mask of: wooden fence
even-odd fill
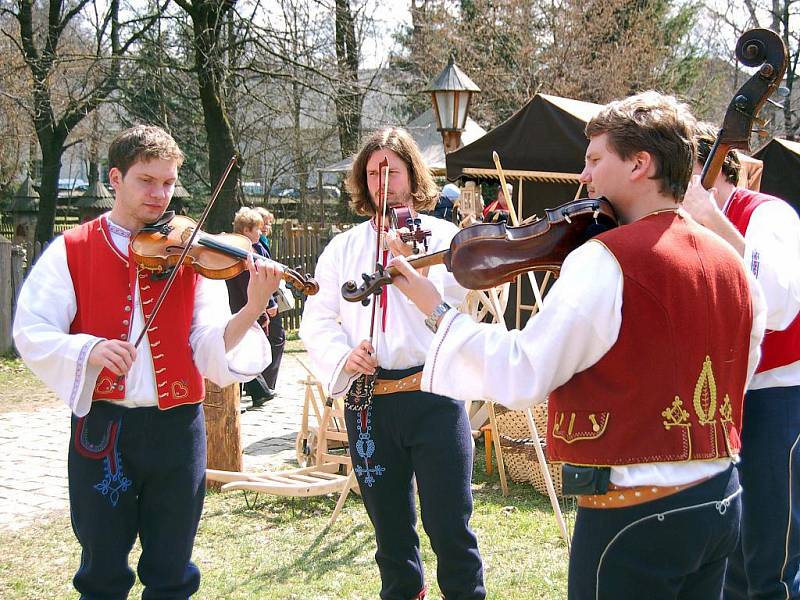
[[[21,286],[28,268],[40,255],[43,249],[41,243],[13,244],[5,237],[0,236],[0,353],[9,352],[12,348],[11,327],[17,299]]]
[[[271,249],[274,259],[291,268],[313,276],[315,271],[318,257],[329,240],[331,227],[322,228],[317,225],[293,226],[285,224],[281,227],[274,227],[271,239]],[[299,326],[304,304],[304,298],[297,298],[294,309],[283,313],[283,327],[288,331],[296,330]]]

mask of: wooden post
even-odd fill
[[[242,451],[240,431],[240,395],[238,383],[222,388],[206,379],[206,393],[204,404],[207,444],[207,468],[238,472],[242,471]],[[206,483],[209,488],[220,489],[221,482],[210,481]]]
[[[12,248],[11,242],[3,236],[0,236],[0,355],[10,351],[12,347],[12,339],[11,332],[13,301],[15,290],[13,289]]]

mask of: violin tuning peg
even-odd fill
[[[369,282],[371,278],[369,274],[365,273],[362,273],[361,278],[367,283]]]
[[[370,299],[369,297],[365,297],[361,302],[362,305],[366,307],[367,305],[368,307],[370,303]]]

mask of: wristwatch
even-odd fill
[[[425,320],[425,325],[434,333],[436,333],[438,328],[439,322],[441,318],[446,312],[452,308],[449,304],[443,302],[436,306],[430,315]]]

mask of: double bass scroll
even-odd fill
[[[759,67],[758,71],[741,86],[732,99],[726,112],[721,129],[702,171],[701,180],[702,185],[706,190],[711,189],[716,178],[720,172],[728,152],[733,149],[750,150],[749,142],[754,122],[763,126],[763,121],[758,118],[760,111],[771,95],[776,92],[786,71],[788,60],[787,50],[783,41],[777,33],[767,29],[756,28],[743,33],[738,40],[735,52],[738,60],[747,67]]]

